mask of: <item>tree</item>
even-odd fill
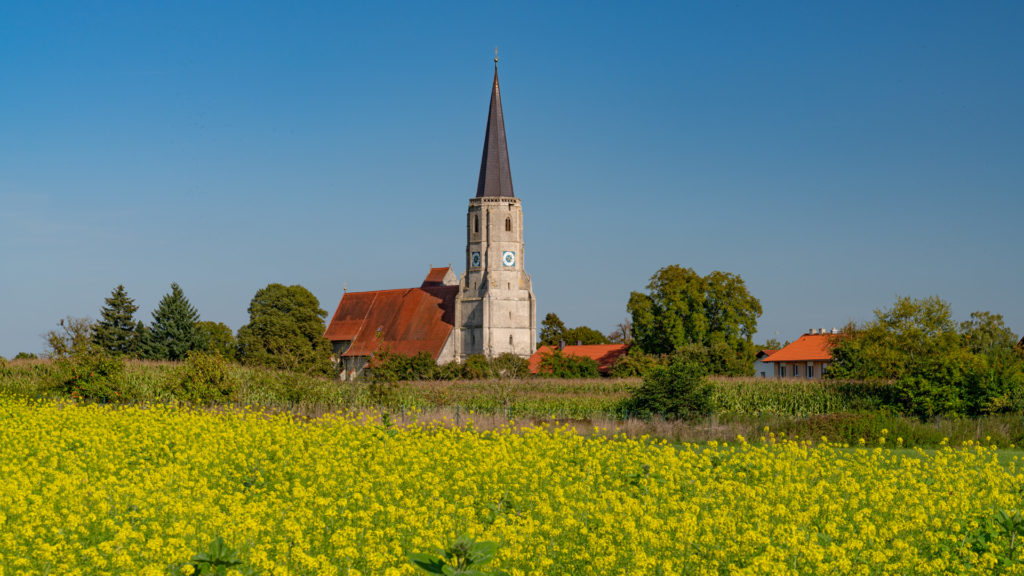
[[[1005,325],[1002,315],[984,311],[976,311],[971,314],[971,320],[960,323],[960,332],[965,347],[972,352],[989,355],[1012,351],[1018,341],[1017,336]]]
[[[739,275],[717,271],[702,277],[691,269],[673,265],[658,270],[651,278],[646,293],[632,291],[627,307],[632,319],[632,330],[636,345],[643,351],[650,354],[669,354],[694,346],[706,349],[706,368],[717,374],[743,375],[751,373],[755,351],[752,340],[762,308],[758,299],[751,295]]]
[[[580,326],[564,331],[562,338],[568,345],[582,345],[609,344],[608,338],[600,332],[586,326]]]
[[[775,338],[768,339],[763,348],[769,350],[779,350],[783,348],[783,344],[779,340]]]
[[[960,346],[960,338],[953,320],[950,305],[936,296],[925,298],[899,297],[889,309],[875,309],[875,319],[861,326],[851,324],[843,329],[832,348],[832,362],[829,368],[829,374],[836,378],[853,379],[896,379],[905,375],[919,362],[940,355],[949,354]]]
[[[100,311],[100,319],[94,326],[92,338],[96,346],[107,353],[117,356],[137,356],[139,343],[134,314],[138,309],[133,299],[128,297],[123,285],[118,285],[112,292],[110,297],[105,299],[105,304]]]
[[[190,303],[177,283],[172,283],[171,292],[163,297],[153,315],[153,319],[148,335],[146,356],[158,360],[184,360],[189,351],[205,349],[203,334],[196,326],[199,320],[199,313]]]
[[[566,326],[555,313],[548,313],[542,321],[540,335],[540,345],[557,346],[563,341],[566,330]]]
[[[633,394],[626,404],[629,410],[640,415],[660,414],[669,419],[685,418],[709,415],[713,409],[713,386],[705,379],[706,371],[703,365],[679,356],[666,365],[655,365],[644,374],[643,383]]]
[[[50,331],[44,335],[48,348],[47,356],[51,358],[66,358],[89,352],[92,347],[93,321],[88,318],[77,318],[69,316],[60,320],[58,324],[59,329]]]
[[[568,345],[583,344],[606,344],[610,341],[600,332],[586,326],[581,326],[567,330],[565,325],[555,313],[548,313],[543,320],[540,335],[540,345],[558,346],[563,342]]]
[[[326,312],[319,307],[319,303],[315,296],[305,288],[299,285],[288,286],[272,283],[257,292],[253,298],[248,309],[250,322],[238,330],[238,346],[240,360],[245,363],[303,372],[327,374],[332,373],[331,354],[331,343],[324,337]]]
[[[227,360],[235,360],[237,356],[237,343],[231,328],[221,322],[201,321],[196,324],[197,329],[202,333],[202,337],[206,345],[205,351],[214,354],[218,355]]]
[[[608,340],[612,343],[620,344],[628,344],[632,342],[632,323],[628,318],[617,324],[616,329],[607,335]]]

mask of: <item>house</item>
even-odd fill
[[[762,362],[773,366],[772,372],[776,378],[792,378],[819,379],[827,370],[832,359],[831,350],[833,338],[840,332],[834,328],[830,333],[824,329],[818,330],[813,329],[795,341],[763,359]]]
[[[779,350],[774,349],[764,349],[758,351],[755,358],[754,367],[754,371],[755,377],[764,378],[774,378],[774,366],[765,362],[765,359]]]
[[[466,216],[466,272],[460,277],[450,268],[433,268],[419,288],[345,293],[325,333],[332,343],[335,358],[341,365],[343,378],[348,379],[359,375],[367,365],[372,354],[384,345],[392,352],[407,355],[427,352],[438,362],[461,361],[474,354],[482,354],[491,359],[507,352],[528,359],[536,350],[536,304],[530,275],[525,272],[524,220],[521,200],[513,192],[496,61],[476,195],[470,199]],[[410,206],[402,206],[395,209],[408,210]]]
[[[600,344],[596,345],[568,345],[561,348],[562,354],[566,356],[591,358],[597,362],[599,372],[603,375],[607,375],[614,363],[619,357],[628,352],[629,344]],[[536,374],[540,372],[540,365],[544,356],[555,352],[558,348],[553,346],[543,345],[529,358],[529,369],[531,373]]]

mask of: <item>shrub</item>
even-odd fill
[[[78,353],[69,358],[59,360],[59,366],[63,376],[58,387],[61,392],[77,399],[106,402],[134,400],[126,393],[127,389],[124,385],[125,367],[124,360],[96,351]]]
[[[632,346],[626,354],[621,355],[614,363],[609,371],[609,375],[616,378],[622,378],[639,377],[658,364],[660,360],[655,356],[646,354],[641,351],[639,347]]]
[[[542,356],[539,368],[539,373],[557,378],[596,378],[600,376],[597,363],[593,358],[565,355],[561,350],[555,350]]]
[[[713,388],[706,378],[706,369],[700,364],[680,358],[676,358],[666,366],[657,366],[648,371],[644,376],[642,385],[636,390],[627,404],[628,410],[639,415],[660,414],[669,419],[675,419],[707,415],[713,411]]]
[[[502,378],[519,379],[530,375],[529,368],[529,361],[526,359],[511,353],[505,353],[490,361],[491,370],[494,375]]]
[[[468,356],[462,366],[462,377],[466,379],[481,379],[491,377],[491,367],[489,362],[485,356],[481,354],[476,354]]]
[[[238,391],[238,386],[231,372],[228,362],[218,355],[193,350],[188,352],[185,362],[180,367],[175,383],[174,396],[181,401],[194,404],[205,405],[237,401]]]

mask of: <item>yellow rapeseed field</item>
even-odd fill
[[[717,444],[676,446],[646,439],[584,437],[572,432],[545,428],[488,432],[423,425],[387,429],[358,418],[331,416],[308,422],[245,410],[195,411],[164,406],[115,408],[0,398],[0,574],[169,574],[219,537],[236,552],[246,568],[265,574],[395,575],[416,573],[407,555],[444,545],[462,532],[500,546],[490,568],[513,574],[949,574],[1024,573],[1018,560],[1021,536],[1004,519],[1020,508],[1024,481],[1014,462],[1000,464],[994,447],[969,445],[926,453],[891,449],[898,439],[866,439],[863,448],[773,438]]]

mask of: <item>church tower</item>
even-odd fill
[[[495,58],[495,70],[476,197],[470,199],[467,216],[466,272],[462,277],[456,309],[457,347],[456,355],[460,361],[472,354],[485,354],[489,359],[508,352],[527,358],[536,351],[536,304],[530,277],[525,271],[524,222],[521,201],[513,193],[497,70],[497,58]]]

